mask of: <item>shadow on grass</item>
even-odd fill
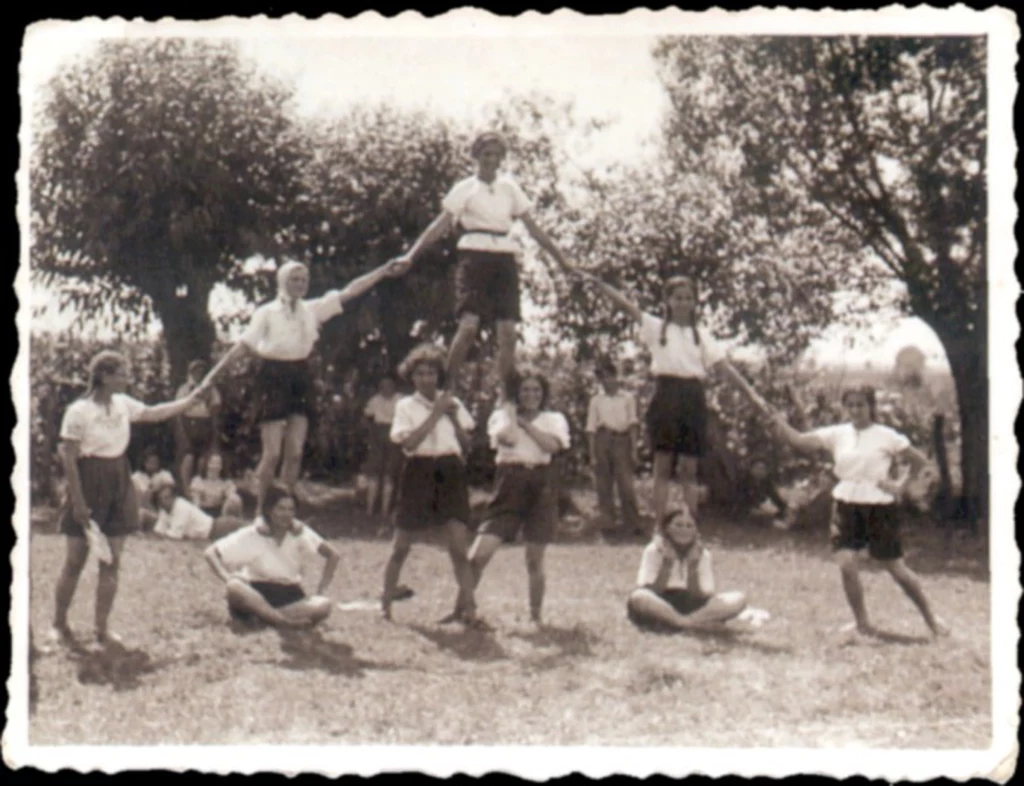
[[[931,637],[920,635],[910,635],[882,629],[876,629],[872,637],[873,640],[883,644],[909,646],[917,646],[929,644],[933,641]]]
[[[725,627],[720,629],[692,630],[683,631],[652,629],[643,631],[645,635],[676,637],[685,637],[701,644],[701,655],[723,654],[735,651],[744,651],[767,655],[778,655],[793,654],[795,651],[792,646],[756,638],[754,633],[748,630],[738,630]]]
[[[495,661],[507,659],[508,656],[490,633],[458,627],[450,631],[411,623],[408,627],[419,635],[435,644],[438,648],[450,652],[462,660],[483,661]]]
[[[302,630],[300,631],[279,631],[281,649],[290,659],[281,664],[283,668],[294,670],[321,670],[333,675],[362,678],[367,670],[400,671],[400,666],[361,659],[355,656],[353,647],[345,642],[333,641],[325,638],[321,632],[316,630]]]
[[[99,649],[89,649],[77,644],[69,652],[71,659],[75,662],[78,680],[83,684],[108,685],[117,691],[135,690],[141,686],[141,677],[155,672],[167,666],[173,659],[155,660],[145,651],[116,645],[112,645]]]
[[[592,644],[599,642],[599,637],[581,624],[577,624],[571,627],[561,627],[545,625],[538,629],[527,633],[523,632],[514,632],[508,635],[526,641],[536,647],[546,648],[554,646],[558,648],[560,657],[593,657]]]

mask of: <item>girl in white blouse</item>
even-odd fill
[[[532,204],[512,177],[497,173],[509,149],[502,134],[487,132],[477,137],[470,150],[477,165],[476,174],[458,182],[444,198],[442,212],[398,261],[407,269],[428,248],[458,227],[460,233],[455,285],[456,315],[460,323],[448,353],[447,372],[452,384],[457,384],[459,370],[475,339],[481,323],[494,323],[498,346],[498,371],[502,386],[513,369],[517,335],[516,324],[520,319],[518,264],[519,246],[508,235],[515,221],[520,220],[534,240],[565,269],[567,262],[562,253],[531,215]]]
[[[391,554],[385,569],[382,602],[382,616],[390,621],[392,603],[396,599],[400,574],[413,542],[426,531],[443,527],[459,591],[459,607],[466,610],[462,621],[469,625],[476,624],[472,574],[468,559],[470,511],[465,461],[470,442],[468,433],[474,426],[473,419],[460,400],[439,389],[445,382],[444,351],[435,345],[424,344],[412,350],[399,369],[400,375],[414,385],[415,393],[400,399],[396,404],[390,439],[404,450],[405,460],[400,479],[395,518],[395,531]]]
[[[656,524],[665,517],[669,486],[677,458],[681,465],[683,496],[692,514],[697,515],[699,503],[697,480],[698,460],[708,452],[707,415],[704,383],[710,371],[719,370],[741,387],[745,383],[727,359],[725,350],[707,330],[697,326],[697,293],[693,280],[685,276],[673,276],[664,284],[665,317],[657,317],[644,311],[623,294],[592,275],[576,272],[582,279],[595,285],[599,291],[640,326],[640,337],[652,354],[651,370],[656,378],[656,390],[648,409],[646,420],[654,455],[654,511]]]
[[[832,491],[834,506],[831,541],[840,569],[845,594],[855,618],[854,627],[860,635],[876,634],[867,615],[858,564],[859,555],[866,549],[869,555],[880,562],[918,609],[934,636],[949,635],[949,626],[934,614],[917,575],[905,564],[900,533],[900,515],[897,503],[928,461],[904,435],[876,421],[874,389],[866,386],[845,390],[841,399],[850,421],[801,433],[787,424],[781,416],[775,416],[774,423],[779,436],[796,449],[806,452],[828,452],[833,458],[833,472],[839,481]],[[897,478],[892,476],[894,462],[906,463],[908,469]]]
[[[89,367],[90,384],[87,393],[68,407],[62,422],[60,452],[67,481],[68,500],[60,518],[59,530],[67,536],[67,554],[56,588],[54,624],[49,636],[51,645],[73,645],[75,640],[66,618],[89,553],[86,530],[92,520],[109,542],[111,562],[99,564],[95,609],[95,636],[100,645],[120,643],[120,638],[109,630],[108,622],[118,587],[119,564],[125,537],[138,528],[138,502],[126,455],[133,423],[151,423],[165,421],[177,416],[194,404],[206,389],[201,385],[184,399],[150,406],[126,394],[127,379],[125,358],[119,353],[107,350],[94,356]]]
[[[256,473],[258,482],[258,506],[262,504],[263,495],[280,467],[279,481],[293,491],[299,476],[310,416],[315,408],[314,381],[309,361],[322,324],[342,312],[345,303],[365,293],[384,278],[400,274],[405,269],[392,261],[352,281],[343,290],[333,290],[318,298],[304,299],[309,287],[309,270],[304,264],[292,261],[281,266],[277,272],[278,295],[276,299],[258,308],[241,338],[210,372],[202,384],[207,387],[230,362],[245,353],[253,353],[262,360],[254,388],[259,412],[262,451]]]
[[[553,456],[571,445],[569,423],[562,413],[549,409],[550,387],[548,380],[540,373],[532,371],[509,376],[510,406],[495,409],[488,422],[488,434],[496,455],[495,490],[469,553],[475,587],[479,583],[482,573],[502,543],[512,543],[521,531],[524,538],[531,622],[542,625],[542,608],[545,590],[544,555],[557,530],[559,512],[556,468],[552,463]],[[444,622],[460,619],[461,610],[457,608]]]

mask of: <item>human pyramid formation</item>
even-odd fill
[[[75,641],[66,617],[90,548],[86,536],[100,531],[109,545],[109,559],[99,565],[94,631],[101,646],[120,640],[108,627],[125,536],[137,528],[138,510],[126,457],[131,423],[168,421],[200,403],[223,368],[247,352],[261,359],[255,386],[260,415],[262,452],[257,469],[259,515],[252,524],[206,525],[208,563],[224,583],[230,615],[285,627],[304,627],[323,621],[333,608],[326,595],[340,558],[335,548],[296,518],[295,490],[314,396],[310,358],[322,324],[343,312],[345,304],[387,278],[406,274],[424,250],[453,231],[460,232],[456,280],[458,330],[448,351],[429,343],[415,348],[397,370],[416,390],[397,401],[389,437],[404,452],[391,553],[384,572],[380,611],[387,621],[400,594],[399,575],[413,543],[428,529],[443,530],[458,589],[453,611],[441,621],[479,629],[491,628],[477,613],[475,591],[486,566],[501,544],[524,534],[531,620],[540,626],[545,588],[544,555],[556,528],[558,512],[551,457],[570,446],[566,416],[550,408],[548,380],[539,372],[515,370],[516,323],[520,320],[517,245],[508,235],[517,219],[566,274],[577,278],[631,317],[649,350],[656,389],[645,419],[654,452],[654,536],[643,551],[636,585],[626,600],[628,616],[638,626],[679,630],[720,627],[749,611],[744,593],[716,591],[711,555],[698,534],[697,460],[707,449],[704,381],[711,372],[724,374],[769,420],[779,438],[802,451],[831,453],[837,478],[831,539],[858,635],[872,635],[858,573],[858,556],[864,549],[881,562],[917,607],[934,636],[949,633],[948,626],[933,614],[919,581],[903,560],[897,501],[927,461],[905,436],[875,421],[873,390],[861,388],[843,392],[849,421],[800,434],[775,413],[729,362],[723,347],[697,320],[697,294],[693,280],[679,275],[664,282],[664,316],[647,313],[624,294],[570,263],[530,215],[531,204],[515,180],[498,172],[508,150],[504,137],[491,131],[478,137],[470,148],[478,171],[454,185],[443,201],[443,210],[406,253],[320,298],[306,299],[310,273],[300,262],[287,262],[277,272],[278,298],[258,308],[241,338],[197,386],[177,401],[148,406],[126,395],[125,360],[109,350],[91,359],[89,391],[67,409],[60,431],[69,498],[59,526],[68,537],[67,557],[56,589],[53,643]],[[486,426],[497,462],[495,488],[482,523],[472,536],[465,459],[474,420],[453,389],[482,323],[495,324],[502,395]],[[316,593],[308,596],[301,585],[301,558],[316,554],[326,561]],[[670,482],[679,464],[684,506],[668,510]],[[895,461],[907,467],[897,478],[892,473]]]

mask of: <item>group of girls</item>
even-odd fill
[[[429,528],[443,530],[458,588],[454,611],[443,620],[487,628],[477,613],[475,592],[485,566],[502,543],[524,534],[531,619],[540,624],[545,584],[543,554],[555,530],[557,507],[550,458],[570,445],[566,418],[549,407],[549,386],[541,374],[514,372],[516,324],[519,320],[518,247],[508,234],[517,219],[568,275],[576,276],[633,318],[651,355],[656,390],[645,419],[654,451],[655,536],[644,551],[636,588],[626,606],[636,624],[685,628],[719,624],[739,614],[747,604],[741,594],[715,592],[709,551],[700,543],[697,462],[707,450],[704,384],[709,373],[720,373],[740,387],[771,421],[778,435],[798,449],[831,452],[838,480],[832,540],[858,632],[871,633],[855,559],[864,548],[883,564],[920,610],[934,634],[949,630],[932,612],[916,577],[903,562],[896,500],[925,461],[903,436],[874,421],[871,394],[860,390],[843,395],[851,422],[800,435],[772,413],[731,365],[721,344],[697,323],[697,291],[691,278],[673,277],[664,284],[665,314],[648,314],[618,290],[570,264],[530,215],[530,202],[513,179],[497,173],[508,149],[502,136],[488,132],[472,144],[478,172],[456,184],[443,201],[443,210],[406,253],[320,298],[306,299],[310,271],[297,261],[284,264],[277,272],[278,298],[258,308],[242,337],[211,371],[178,401],[149,407],[125,395],[124,361],[117,353],[101,353],[90,366],[91,390],[70,407],[61,430],[71,505],[60,526],[70,536],[68,555],[57,589],[54,636],[68,637],[67,610],[88,551],[81,536],[90,516],[110,539],[115,560],[102,567],[96,605],[96,638],[110,640],[107,622],[114,596],[123,535],[134,528],[137,511],[124,455],[132,422],[173,418],[194,407],[226,365],[247,352],[262,359],[255,385],[263,450],[257,467],[259,519],[210,547],[206,557],[226,584],[228,605],[237,616],[253,615],[276,624],[304,624],[324,618],[331,608],[322,597],[333,573],[337,552],[294,517],[294,493],[314,397],[309,358],[323,323],[344,311],[344,304],[388,277],[405,275],[425,249],[456,228],[460,232],[456,273],[457,333],[447,354],[436,345],[420,345],[405,360],[399,370],[416,391],[395,401],[388,438],[403,454],[391,553],[384,572],[382,614],[390,620],[402,567],[414,542]],[[456,394],[458,373],[482,323],[495,323],[502,397],[487,426],[498,467],[495,491],[481,525],[471,542],[465,458],[474,421]],[[297,579],[297,559],[304,552],[319,553],[327,562],[317,595],[307,599]],[[669,486],[677,463],[681,469],[684,509],[668,511]],[[894,459],[910,465],[900,479],[889,478]],[[683,586],[670,585],[672,566],[679,565]]]

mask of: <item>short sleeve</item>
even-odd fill
[[[173,531],[170,515],[166,510],[161,509],[157,515],[157,519],[154,525],[153,530],[155,533],[168,538],[175,538],[176,534]]]
[[[545,430],[558,440],[561,449],[568,449],[571,443],[571,439],[569,425],[567,420],[563,414],[559,412],[551,412],[547,419]]]
[[[830,453],[834,454],[838,443],[838,436],[842,426],[838,425],[830,425],[811,430],[808,434],[816,437],[823,442]]]
[[[660,340],[660,333],[663,320],[644,312],[641,316],[639,334],[641,341],[649,347],[657,345]]]
[[[260,343],[261,339],[265,334],[267,325],[268,313],[266,306],[261,306],[254,313],[246,329],[238,340],[254,351]]]
[[[307,305],[315,317],[317,324],[322,324],[334,317],[343,313],[344,308],[341,299],[339,290],[331,290],[319,298],[308,300]]]
[[[499,433],[503,431],[510,423],[506,410],[502,407],[494,411],[488,420],[487,431],[491,447],[495,449],[499,448],[497,438]]]
[[[671,570],[671,564],[666,566],[666,562],[671,562],[659,546],[656,540],[652,540],[645,548],[642,554],[640,566],[638,572],[636,583],[638,587],[659,587],[664,581],[665,574]]]
[[[890,455],[894,456],[902,452],[912,445],[908,437],[892,428],[886,427],[886,452]]]
[[[469,431],[475,428],[475,422],[467,409],[461,400],[456,399],[457,407],[457,413],[456,417],[459,425],[464,431]]]
[[[590,433],[596,432],[597,428],[597,401],[598,395],[593,395],[589,402],[585,428],[585,432]]]
[[[727,357],[725,346],[704,329],[698,328],[697,329],[699,335],[702,358],[706,369],[710,369]]]
[[[401,399],[396,404],[394,416],[391,427],[390,436],[391,441],[397,444],[403,443],[408,436],[414,431],[417,425],[413,420],[413,416],[410,410],[411,399]]]
[[[367,402],[364,408],[363,413],[365,417],[373,417],[376,412],[376,406],[378,398],[377,395],[373,395]]]
[[[303,549],[311,556],[316,555],[320,547],[325,542],[321,535],[311,527],[305,524],[302,525],[301,541]]]
[[[507,179],[512,197],[512,214],[513,218],[517,218],[530,211],[533,206],[531,202],[517,182],[511,179]]]
[[[129,421],[133,422],[137,421],[141,414],[147,410],[148,408],[146,404],[130,396],[125,395],[123,398],[124,403],[128,413]]]
[[[84,439],[87,427],[87,417],[83,407],[79,406],[77,402],[69,406],[65,413],[61,426],[60,437],[63,440],[80,442]]]
[[[234,531],[215,542],[214,546],[224,561],[232,567],[240,567],[250,557],[248,544],[252,536],[252,530],[251,526]]]
[[[469,178],[456,183],[442,201],[442,206],[445,211],[453,216],[458,220],[462,215],[473,190],[473,179]]]

